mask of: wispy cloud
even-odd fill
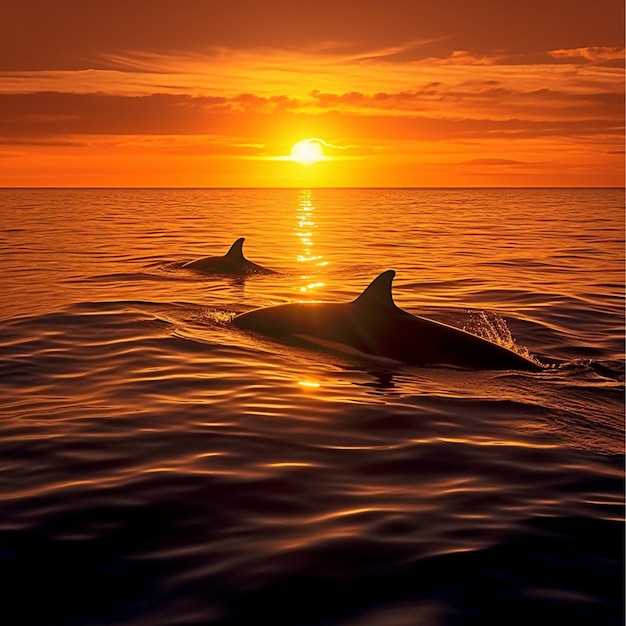
[[[553,50],[549,51],[550,56],[556,59],[563,59],[572,60],[583,59],[595,63],[603,63],[609,61],[620,61],[624,64],[625,50],[623,47],[609,47],[596,46],[592,47],[587,47],[568,49]]]
[[[0,73],[0,93],[9,94],[52,92],[126,96],[147,96],[158,94],[223,99],[224,106],[249,110],[298,110],[314,113],[330,109],[414,113],[430,116],[489,116],[501,119],[511,115],[557,117],[567,115],[569,111],[595,110],[603,116],[617,112],[614,101],[624,93],[624,69],[594,63],[619,58],[619,49],[592,48],[550,51],[553,63],[500,62],[498,57],[477,57],[464,52],[456,52],[446,57],[430,57],[407,62],[393,61],[391,52],[399,52],[400,48],[375,51],[354,61],[355,57],[335,52],[321,55],[314,51],[263,49],[248,51],[220,49],[207,54],[175,55],[131,52],[109,59],[119,67],[107,70],[8,72]]]

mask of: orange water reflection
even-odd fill
[[[299,385],[305,388],[311,388],[315,389],[320,387],[320,383],[315,382],[311,381],[299,381],[298,384]]]
[[[314,245],[313,238],[314,229],[318,228],[314,218],[315,208],[313,202],[311,190],[306,190],[300,191],[296,213],[296,224],[294,231],[299,240],[299,251],[296,258],[299,263],[304,263],[305,272],[299,276],[306,283],[300,287],[300,291],[304,293],[310,293],[319,288],[324,286],[325,283],[316,279],[309,271],[313,267],[322,267],[328,264],[320,254],[315,254],[313,250]]]

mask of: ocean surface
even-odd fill
[[[0,622],[12,625],[418,626],[553,623],[616,626],[624,623],[624,190],[618,189],[175,189],[0,189]],[[273,304],[313,300],[344,302],[356,298],[380,272],[396,269],[393,291],[396,304],[408,312],[456,325],[527,354],[546,366],[539,373],[408,367],[283,344],[239,330],[231,322],[234,314]],[[237,237],[245,237],[244,254],[277,274],[241,276],[204,275],[183,267],[186,261],[225,253]]]

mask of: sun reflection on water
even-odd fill
[[[318,282],[312,282],[300,287],[300,291],[304,293],[306,293],[311,292],[317,288],[319,288],[325,286],[325,283],[320,281],[316,281]],[[310,277],[305,276],[301,276],[301,278],[306,280],[306,279]]]
[[[301,251],[296,257],[298,262],[311,264],[320,267],[328,264],[321,255],[314,253],[313,233],[317,226],[314,217],[315,207],[313,203],[311,190],[306,189],[300,192],[296,215],[296,226],[294,230],[300,242],[301,247]],[[323,283],[313,283],[303,290],[307,291],[316,287],[323,286]],[[301,276],[305,281],[311,277],[305,276]]]
[[[312,381],[299,381],[298,383],[301,387],[308,388],[318,388],[320,387],[320,383],[319,383]]]
[[[299,241],[299,251],[296,255],[297,262],[305,264],[306,272],[301,274],[300,278],[304,283],[299,287],[299,291],[304,294],[311,295],[318,289],[324,287],[325,283],[319,279],[315,272],[319,268],[328,265],[321,254],[315,254],[313,250],[314,246],[313,236],[317,225],[314,218],[315,207],[310,189],[300,191],[296,213],[296,224],[294,231]]]

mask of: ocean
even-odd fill
[[[254,625],[293,626],[455,626],[546,622],[617,626],[624,623],[624,189],[1,189],[0,194],[0,567],[3,625],[88,626]],[[524,353],[546,366],[539,372],[461,370],[457,368],[404,366],[339,352],[285,344],[234,327],[233,315],[268,305],[310,300],[345,302],[355,299],[379,273],[394,268],[393,299],[405,311],[458,326]],[[183,266],[190,260],[223,254],[242,236],[246,258],[277,272],[269,275],[229,276],[198,273]]]

